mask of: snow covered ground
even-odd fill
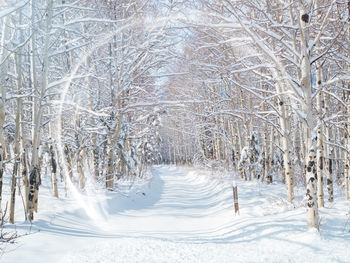
[[[121,187],[120,193],[107,193],[95,189],[92,193],[76,194],[66,198],[55,199],[51,197],[48,179],[44,180],[40,195],[39,212],[32,226],[22,222],[18,216],[16,226],[6,226],[6,231],[16,228],[19,234],[32,233],[17,239],[17,244],[7,244],[0,262],[25,262],[29,259],[33,262],[144,262],[291,262],[349,262],[350,222],[346,225],[348,217],[348,205],[341,196],[336,196],[336,202],[321,209],[321,233],[307,232],[302,190],[296,190],[297,198],[293,207],[284,200],[284,186],[278,183],[267,186],[252,182],[244,182],[234,178],[222,177],[210,178],[211,172],[196,169],[159,166],[154,168],[154,178],[144,186],[136,183],[130,193]],[[240,202],[240,215],[234,216],[232,196],[232,180],[237,182]],[[17,214],[21,214],[21,205],[19,201]]]

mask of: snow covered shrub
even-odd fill
[[[266,180],[267,184],[272,183],[274,177],[282,172],[281,171],[281,170],[283,166],[283,159],[280,152],[281,151],[275,150],[272,158],[270,171],[269,169]]]
[[[250,180],[253,178],[258,178],[259,180],[262,170],[263,162],[261,146],[260,145],[260,137],[258,133],[257,132],[253,132],[250,137],[249,140],[249,146],[246,146],[242,149],[241,156],[238,167],[240,172],[241,178],[244,178],[246,180]]]

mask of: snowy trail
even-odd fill
[[[218,192],[213,185],[208,185],[203,182],[198,182],[188,174],[178,170],[170,171],[164,168],[156,171],[156,184],[163,189],[158,193],[154,193],[154,195],[160,195],[159,200],[149,207],[138,207],[130,209],[118,214],[118,217],[110,219],[116,226],[115,230],[122,235],[139,235],[164,238],[179,238],[188,239],[205,231],[209,228],[212,228],[214,223],[217,222],[219,217],[223,217],[226,213],[223,200],[219,198]],[[127,225],[123,224],[127,220]]]
[[[36,262],[214,262],[308,262],[312,260],[320,262],[347,262],[349,255],[347,249],[350,237],[341,230],[341,223],[324,217],[324,222],[332,230],[323,236],[306,232],[304,213],[304,208],[292,208],[285,204],[280,196],[282,185],[263,186],[259,194],[256,183],[246,183],[238,181],[240,204],[240,216],[235,216],[233,210],[231,180],[210,179],[203,171],[162,166],[155,168],[155,174],[148,190],[132,198],[128,198],[114,193],[99,196],[97,200],[88,199],[92,206],[93,213],[88,215],[81,203],[73,199],[53,200],[49,195],[42,205],[49,207],[39,215],[32,229],[41,231],[21,238],[16,248],[11,246],[14,251],[4,254],[0,261],[7,262],[20,262],[33,257]],[[331,207],[326,211],[326,216],[338,212],[337,207]],[[28,231],[28,225],[18,223],[17,230]],[[345,215],[338,215],[343,219]],[[57,212],[52,216],[53,210]]]

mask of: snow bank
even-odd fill
[[[79,201],[71,198],[54,199],[49,195],[49,191],[41,191],[47,195],[41,198],[41,212],[33,225],[32,229],[40,232],[20,238],[15,246],[10,246],[1,259],[5,262],[21,262],[34,257],[37,262],[126,262],[279,262],[348,262],[349,257],[348,248],[350,237],[349,231],[350,225],[346,226],[348,218],[348,202],[342,201],[341,196],[336,196],[335,203],[320,209],[321,220],[321,234],[307,231],[302,191],[296,191],[296,202],[291,205],[285,201],[285,186],[281,184],[264,185],[254,181],[245,183],[233,175],[219,174],[206,170],[160,166],[155,168],[152,179],[147,182],[125,181],[118,186],[118,192],[101,193],[95,201],[87,199],[95,205],[96,216],[92,218],[86,214]],[[233,207],[232,186],[233,181],[237,184],[240,209],[240,215],[235,216]],[[27,231],[28,225],[17,223],[17,231]],[[85,192],[83,198],[88,198]]]

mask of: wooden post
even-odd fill
[[[234,185],[232,186],[233,192],[233,197],[234,203],[235,215],[237,215],[237,213],[240,214],[239,211],[238,196],[237,184],[235,187]]]

